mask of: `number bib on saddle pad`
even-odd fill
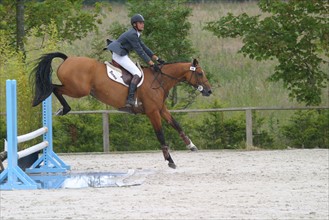
[[[123,75],[122,70],[114,66],[110,63],[106,61],[104,63],[106,64],[107,72],[108,75],[110,79],[123,85],[127,87],[129,87],[129,85],[127,79],[125,79]],[[142,76],[140,81],[137,86],[138,87],[140,87],[142,85],[144,78],[144,74],[139,65],[138,67],[141,71],[142,72]],[[128,81],[129,79],[129,84],[131,79],[131,74],[127,73],[130,75]],[[126,78],[128,78],[127,76]]]

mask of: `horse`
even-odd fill
[[[125,103],[128,92],[128,87],[112,80],[108,77],[106,64],[94,59],[86,57],[70,57],[60,52],[54,52],[43,55],[38,59],[34,68],[31,72],[30,77],[34,96],[32,104],[33,107],[38,105],[49,96],[53,93],[61,104],[62,108],[55,114],[60,115],[66,115],[71,109],[63,96],[64,95],[75,98],[79,98],[90,95],[98,100],[119,110],[137,114],[144,114],[149,118],[161,147],[163,153],[164,159],[168,161],[168,166],[175,170],[176,166],[169,152],[169,148],[166,143],[162,127],[162,118],[168,123],[177,131],[189,150],[193,151],[197,151],[198,149],[184,132],[181,126],[173,117],[170,113],[165,103],[167,97],[171,88],[181,82],[186,82],[201,92],[203,96],[208,96],[212,93],[211,86],[204,71],[199,64],[198,60],[194,58],[192,62],[182,62],[166,63],[159,66],[161,71],[157,72],[151,67],[143,67],[144,79],[143,83],[136,90],[135,97],[138,101],[137,105],[130,108],[125,107]],[[64,60],[57,69],[57,76],[62,85],[53,84],[51,79],[52,71],[52,60],[55,58],[60,58]]]

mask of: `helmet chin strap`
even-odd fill
[[[133,25],[133,28],[139,32],[142,32],[144,30],[140,30],[137,28],[137,24],[135,22]]]

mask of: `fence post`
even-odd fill
[[[246,109],[246,147],[249,148],[247,147],[251,147],[253,146],[253,142],[252,125],[252,110],[250,109]]]
[[[107,112],[103,112],[102,114],[103,130],[103,151],[107,153],[109,152],[109,124],[108,120],[109,118],[109,114]]]

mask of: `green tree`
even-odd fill
[[[59,0],[55,1],[49,0],[40,1],[8,0],[4,0],[0,2],[0,30],[6,30],[10,35],[10,40],[12,45],[16,45],[16,48],[24,52],[24,42],[26,42],[26,37],[33,36],[44,38],[52,31],[48,28],[51,23],[54,22],[58,31],[59,40],[67,41],[71,42],[77,39],[81,39],[86,36],[89,32],[97,31],[97,24],[101,23],[100,14],[101,16],[101,5],[96,2],[94,7],[84,11],[83,4],[83,0],[77,0],[73,1],[69,0]],[[40,41],[43,47],[43,41]],[[39,31],[32,31],[36,29]]]
[[[18,116],[18,134],[22,134],[30,132],[34,127],[33,125],[36,120],[35,116],[32,116],[34,111],[30,106],[30,92],[28,84],[28,77],[25,73],[28,71],[26,65],[22,61],[24,56],[22,52],[17,52],[16,49],[11,46],[8,40],[8,35],[2,30],[0,30],[0,46],[1,44],[0,53],[0,104],[0,112],[6,112],[5,98],[6,80],[9,79],[16,79],[17,83],[17,94]],[[23,106],[29,106],[28,108],[24,108]],[[6,136],[6,134],[3,135]]]
[[[299,102],[303,102],[309,105],[317,105],[321,103],[321,99],[322,89],[328,87],[329,76],[324,70],[323,66],[328,65],[329,47],[329,2],[321,0],[291,0],[287,1],[277,0],[259,0],[258,5],[263,14],[262,15],[250,16],[245,13],[235,16],[230,13],[216,21],[208,22],[204,28],[212,32],[215,36],[224,38],[231,37],[241,37],[244,44],[240,51],[246,56],[248,56],[252,59],[260,60],[277,59],[278,63],[273,74],[269,79],[275,81],[283,81],[284,85],[289,91],[289,95]]]
[[[25,53],[24,42],[25,33],[24,24],[24,0],[17,0],[16,3],[16,34],[17,50],[19,50]]]
[[[59,42],[71,42],[76,39],[80,39],[90,32],[97,30],[97,23],[100,23],[99,16],[100,8],[98,4],[93,8],[87,10],[83,9],[82,0],[73,1],[67,0],[52,1],[46,0],[45,1],[4,0],[0,2],[0,78],[7,79],[17,79],[18,113],[18,133],[23,134],[27,133],[40,127],[40,106],[36,108],[31,108],[31,92],[28,83],[28,74],[30,70],[25,60],[30,58],[35,59],[41,52],[57,50]],[[0,81],[0,101],[5,100],[5,80]],[[0,111],[5,112],[4,108],[5,104],[0,103]],[[33,49],[38,48],[37,53]],[[19,147],[24,149],[24,146]]]

